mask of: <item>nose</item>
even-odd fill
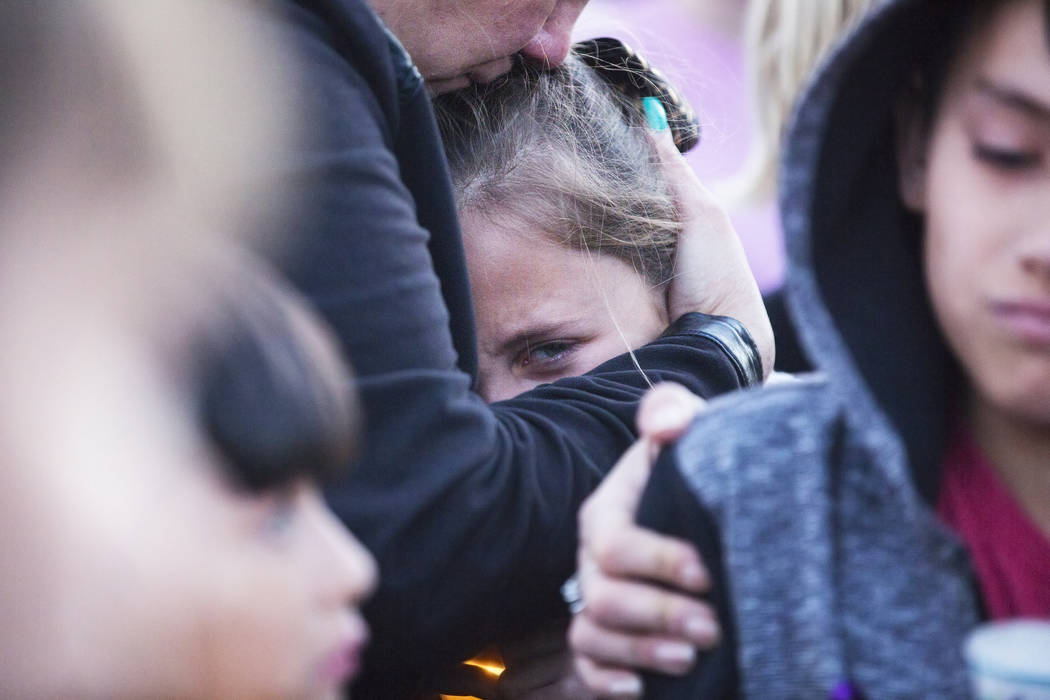
[[[365,548],[335,517],[324,505],[320,505],[316,521],[320,537],[326,546],[323,559],[327,584],[324,591],[325,599],[338,606],[348,605],[357,606],[373,593],[378,581],[377,565],[373,557]]]
[[[1020,252],[1020,261],[1022,270],[1027,274],[1034,277],[1044,285],[1050,285],[1050,235],[1041,229],[1039,232],[1028,237]]]
[[[559,0],[544,24],[533,38],[519,51],[527,60],[541,65],[545,68],[555,68],[565,61],[571,45],[571,31],[588,0]]]

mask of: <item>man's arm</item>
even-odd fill
[[[352,477],[328,490],[331,505],[381,562],[382,587],[367,610],[374,629],[371,668],[420,668],[458,660],[494,635],[527,628],[540,616],[557,607],[556,588],[573,567],[577,507],[634,438],[633,415],[648,382],[625,356],[610,361],[588,375],[541,387],[515,400],[489,407],[470,391],[470,377],[458,370],[450,325],[464,319],[450,319],[442,286],[467,282],[436,276],[429,247],[430,237],[451,233],[424,229],[417,218],[417,196],[403,184],[403,167],[433,168],[434,181],[447,188],[443,161],[409,164],[392,150],[397,137],[399,86],[377,53],[377,37],[361,35],[364,20],[357,2],[295,4],[287,21],[305,63],[304,105],[315,123],[292,178],[299,183],[306,214],[287,265],[293,279],[334,327],[355,370],[366,421],[366,446]],[[720,343],[702,335],[684,333],[667,336],[635,353],[652,381],[674,380],[702,395],[713,395],[741,385],[739,370]]]
[[[716,526],[685,483],[668,448],[654,468],[650,468],[659,447],[681,436],[703,405],[695,397],[672,385],[657,386],[643,401],[637,417],[642,438],[625,456],[580,510],[579,585],[586,605],[574,618],[569,634],[579,674],[591,692],[607,698],[730,698],[738,696],[735,633]],[[650,674],[643,682],[638,670],[647,669],[669,675]],[[709,603],[695,597],[706,592]],[[696,651],[714,648],[698,658]]]

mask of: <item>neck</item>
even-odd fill
[[[1045,535],[1050,539],[1050,427],[1045,423],[1027,421],[990,404],[975,395],[970,402],[970,421],[975,439],[1010,492]]]

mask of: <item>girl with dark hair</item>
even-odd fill
[[[721,620],[730,652],[716,665],[703,660],[680,686],[650,685],[645,697],[967,697],[970,692],[962,641],[982,619],[1050,618],[1050,247],[1050,6],[1046,0],[955,1],[886,0],[840,44],[804,96],[787,139],[781,183],[783,216],[789,244],[789,298],[801,339],[825,378],[729,399],[700,416],[682,440],[656,465],[641,517],[697,542],[730,603]],[[600,693],[640,661],[630,652],[675,632],[655,622],[630,628],[610,623],[608,611],[626,606],[610,597],[622,581],[596,555],[614,531],[584,542],[582,587],[587,606],[574,625],[573,638],[585,679]],[[652,590],[648,603],[658,610],[685,598]],[[587,514],[620,507],[597,495]],[[615,697],[637,697],[639,685]]]

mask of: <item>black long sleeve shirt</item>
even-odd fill
[[[577,507],[634,439],[634,412],[648,384],[625,355],[614,359],[582,377],[562,380],[502,403],[487,405],[471,390],[476,364],[473,319],[465,261],[447,167],[429,101],[418,73],[363,0],[288,0],[281,8],[282,28],[303,64],[302,103],[308,119],[308,137],[289,176],[303,205],[291,251],[281,265],[336,331],[343,350],[354,367],[366,425],[364,450],[350,477],[328,489],[329,504],[380,561],[381,587],[365,610],[374,632],[367,663],[370,670],[425,669],[462,659],[491,638],[521,631],[558,606],[557,587],[574,569]],[[706,334],[672,332],[635,352],[652,381],[677,381],[704,397],[737,388],[748,380],[740,373],[740,359]]]

